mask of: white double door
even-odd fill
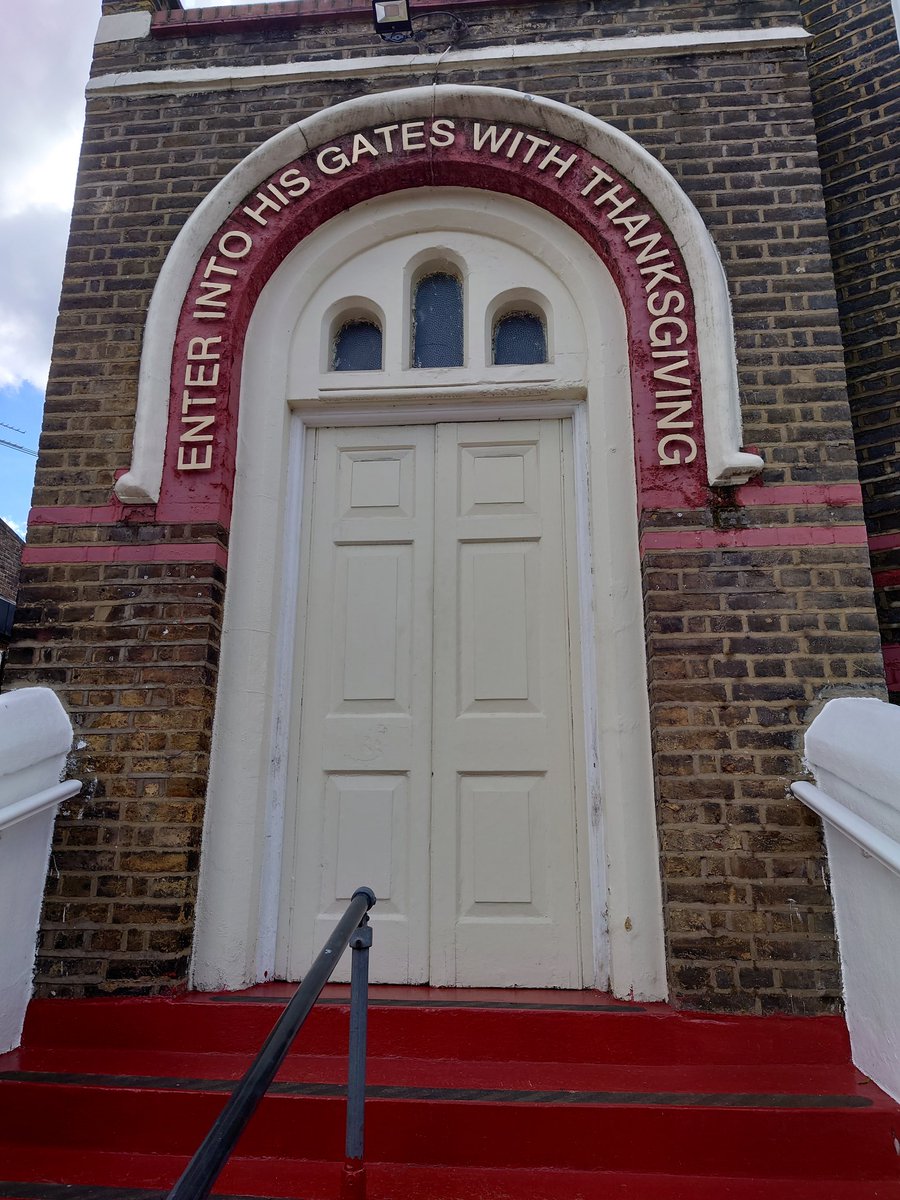
[[[583,979],[576,817],[580,774],[575,768],[581,724],[571,611],[574,592],[571,426],[565,419],[310,430],[305,480],[301,687],[295,804],[288,814],[277,967],[282,978],[301,977],[357,885],[374,889],[372,978],[379,982],[469,986],[580,987]]]

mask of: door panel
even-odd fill
[[[569,669],[564,452],[562,421],[450,424],[437,427],[436,470],[434,718],[432,824],[432,983],[491,986],[581,986],[576,877],[571,685]]]
[[[574,816],[573,719],[569,666],[566,546],[570,521],[569,423],[553,420],[317,431],[306,487],[309,537],[295,847],[285,878],[279,969],[292,978],[303,972],[355,887],[367,882],[376,892],[373,980],[481,986],[581,986]]]
[[[306,493],[309,537],[298,774],[298,797],[293,852],[286,855],[283,911],[279,931],[278,972],[295,979],[306,969],[357,886],[364,883],[377,890],[379,927],[375,977],[400,982],[426,982],[428,967],[428,843],[430,780],[433,490],[433,428],[319,430],[312,434]],[[334,977],[348,976],[345,961]]]

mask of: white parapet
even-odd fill
[[[82,785],[77,781],[60,782],[72,737],[71,724],[54,692],[45,688],[28,688],[0,696],[0,910],[2,925],[0,940],[0,1054],[16,1047],[20,1043],[26,1008],[32,992],[36,941],[55,813],[58,802],[76,795]]]
[[[896,1099],[900,1100],[900,709],[876,699],[842,698],[830,701],[812,723],[805,737],[805,753],[818,786],[800,782],[791,786],[796,796],[822,816],[828,852],[844,984],[848,1026],[855,1065]]]

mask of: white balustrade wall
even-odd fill
[[[900,1100],[900,708],[875,699],[841,698],[830,701],[812,723],[805,737],[805,754],[818,786],[803,782],[793,784],[792,792],[823,817],[844,982],[847,1020],[855,1065],[896,1099]]]
[[[20,1044],[26,1008],[32,992],[36,941],[56,808],[60,801],[79,793],[79,781],[60,782],[72,737],[71,724],[56,695],[47,688],[28,688],[0,696],[0,929],[0,1054]]]

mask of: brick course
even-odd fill
[[[779,501],[778,489],[827,484],[852,489],[857,474],[806,64],[802,51],[758,48],[739,53],[690,55],[530,68],[527,90],[577,106],[631,134],[667,166],[700,210],[719,249],[732,294],[745,441],[761,450],[767,466],[759,484],[710,494],[706,506],[691,512],[650,511],[643,517],[645,609],[661,854],[673,995],[680,1004],[726,1011],[831,1011],[839,1002],[839,980],[820,832],[785,786],[801,774],[802,731],[825,699],[836,693],[880,694],[881,664],[867,553],[856,537],[862,511],[844,498],[828,506]],[[184,984],[189,956],[225,579],[206,551],[194,563],[154,564],[154,545],[228,546],[218,527],[161,526],[141,508],[112,525],[48,524],[33,527],[28,545],[84,559],[24,568],[20,621],[12,656],[14,681],[53,685],[74,717],[79,745],[72,766],[89,786],[58,823],[41,940],[40,987],[53,992],[154,991]],[[129,466],[143,322],[160,265],[183,222],[213,185],[252,149],[294,121],[353,95],[433,82],[431,68],[368,80],[282,84],[194,94],[90,97],[34,501],[37,506],[107,506],[115,473]],[[468,45],[698,28],[707,30],[797,22],[796,3],[602,1],[472,9]],[[253,33],[237,31],[100,45],[93,72],[386,53],[363,23],[347,22]],[[452,81],[524,87],[506,71],[453,71]],[[832,530],[831,545],[778,545],[812,526]],[[147,561],[92,562],[90,550],[111,545]],[[705,548],[664,550],[653,539],[667,533],[700,540]],[[756,531],[768,531],[769,546],[742,544]],[[104,12],[124,11],[118,0],[105,0]]]

